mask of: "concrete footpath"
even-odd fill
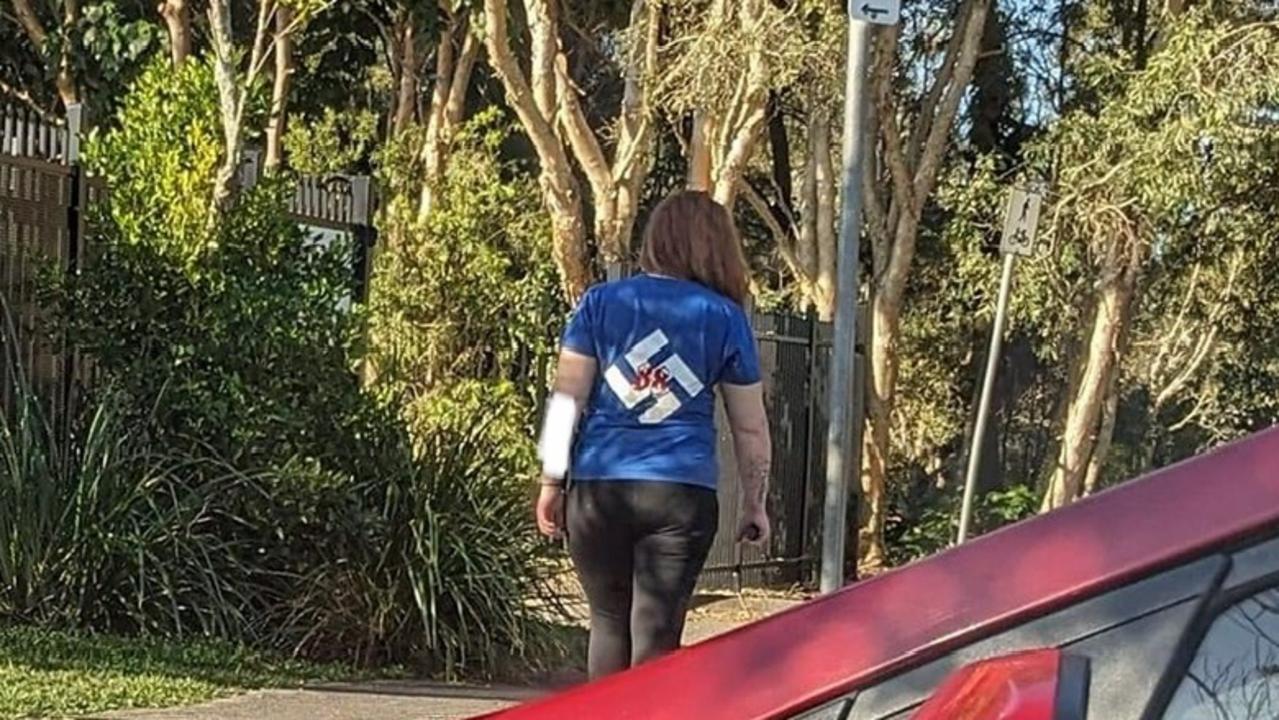
[[[185,708],[125,711],[90,716],[90,720],[459,720],[501,709],[537,696],[536,692],[525,689],[456,686],[421,682],[391,682],[387,681],[346,685],[325,685],[299,690],[265,690]]]
[[[542,691],[526,688],[461,686],[419,681],[378,681],[358,684],[326,684],[300,690],[265,690],[185,708],[125,711],[95,715],[81,720],[461,720],[501,709],[537,697]],[[686,644],[693,644],[793,606],[800,598],[750,593],[741,598],[731,594],[696,596],[688,618],[684,638]]]

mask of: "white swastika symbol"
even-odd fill
[[[636,380],[629,379],[616,362],[605,371],[605,378],[610,388],[628,409],[634,409],[649,398],[656,397],[656,401],[646,409],[639,419],[643,424],[658,424],[677,411],[683,404],[671,390],[669,382],[674,381],[680,385],[690,398],[697,397],[704,388],[703,383],[678,354],[672,354],[660,364],[653,366],[650,361],[669,344],[669,339],[661,330],[657,330],[636,344],[625,356],[625,362],[636,375]]]

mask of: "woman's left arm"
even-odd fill
[[[559,355],[553,392],[570,396],[577,404],[580,410],[589,401],[594,385],[597,369],[597,363],[595,357],[564,348]]]
[[[536,511],[539,530],[550,538],[560,535],[564,529],[563,504],[564,479],[567,473],[573,438],[579,417],[589,401],[596,377],[597,363],[594,357],[566,349],[560,352],[552,395],[549,401],[539,449],[543,464],[541,486]]]

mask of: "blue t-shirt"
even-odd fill
[[[746,314],[735,302],[698,283],[647,274],[593,287],[583,297],[562,337],[563,348],[596,358],[599,369],[574,450],[571,472],[574,481],[643,480],[678,482],[715,489],[717,476],[714,388],[721,383],[746,386],[761,381],[756,343]]]

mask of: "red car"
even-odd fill
[[[1272,430],[884,575],[624,673],[489,716],[507,720],[1272,720],[1279,718],[1279,430]]]

